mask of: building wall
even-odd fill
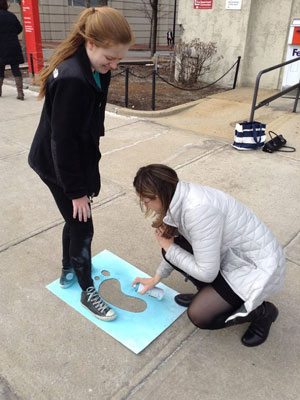
[[[291,20],[291,6],[293,2],[290,0],[252,0],[249,18],[249,23],[241,74],[242,76],[241,83],[245,86],[253,86],[258,72],[264,69],[285,61],[285,57],[289,27]],[[280,87],[280,69],[275,70],[263,75],[261,79],[261,86],[268,88],[276,88]]]
[[[300,17],[300,0],[243,0],[241,10],[229,10],[225,9],[226,0],[213,0],[213,9],[193,9],[194,0],[179,0],[178,21],[181,27],[183,41],[189,41],[195,38],[199,38],[205,42],[214,41],[217,45],[218,55],[223,57],[218,63],[213,66],[206,80],[212,82],[226,72],[239,56],[241,56],[241,66],[238,85],[249,86],[254,86],[257,74],[261,70],[285,61],[287,45],[287,37],[290,24],[293,18]],[[282,70],[277,70],[265,75],[261,81],[261,87],[268,88],[281,88]],[[221,81],[223,85],[232,85],[234,70]]]
[[[211,67],[211,72],[202,78],[210,83],[225,73],[235,62],[238,56],[243,56],[248,26],[248,22],[250,10],[250,4],[246,0],[242,10],[225,10],[225,0],[219,1],[214,0],[212,9],[194,9],[194,0],[179,0],[178,22],[181,27],[182,34],[181,38],[185,43],[197,38],[204,42],[215,42],[217,46],[216,60],[220,56],[224,57]],[[231,85],[234,77],[234,70],[222,80],[222,85]]]

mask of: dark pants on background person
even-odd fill
[[[20,77],[22,76],[21,71],[18,64],[12,64],[14,65],[9,65],[11,66],[11,70],[14,77]],[[4,78],[5,72],[5,65],[0,65],[0,78]]]
[[[48,181],[44,180],[44,182],[49,188],[54,198],[58,208],[65,221],[65,224],[63,229],[62,240],[63,253],[62,264],[65,269],[73,267],[75,271],[80,287],[84,291],[89,287],[93,286],[93,281],[91,277],[91,244],[94,231],[92,217],[88,218],[87,222],[81,221],[73,218],[73,201],[66,196],[62,188]]]

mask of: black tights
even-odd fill
[[[94,231],[92,217],[88,218],[87,222],[77,220],[79,218],[73,219],[73,207],[72,200],[66,197],[62,189],[56,185],[47,181],[44,181],[49,188],[65,221],[62,236],[63,257],[62,260],[63,268],[68,268],[73,267],[77,276],[80,287],[84,290],[93,285],[93,281],[91,277],[91,244]]]
[[[220,329],[225,327],[225,322],[228,317],[234,312],[236,308],[229,303],[209,284],[208,284],[199,292],[193,300],[187,311],[189,318],[193,324],[202,329]]]
[[[21,77],[22,75],[18,64],[14,64],[12,65],[11,66],[11,70],[14,77]],[[5,65],[0,64],[0,78],[4,78],[5,72]]]
[[[177,267],[172,264],[166,259],[164,250],[162,250],[163,257],[172,267],[181,273],[197,287],[198,292],[194,298],[188,309],[188,316],[193,324],[202,329],[220,329],[230,325],[225,323],[226,319],[237,309],[243,304],[243,300],[236,295],[219,273],[217,277],[212,283],[204,283],[188,275]],[[188,252],[193,254],[193,250],[191,246],[184,237],[180,236],[174,239],[174,242]]]

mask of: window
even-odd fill
[[[68,0],[68,5],[71,6],[77,6],[86,7],[87,3],[87,0]],[[90,6],[93,7],[99,6],[103,2],[95,0],[90,0]]]

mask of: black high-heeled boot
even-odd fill
[[[174,297],[175,302],[181,306],[185,307],[189,307],[190,303],[191,304],[197,293],[195,294],[179,294]]]
[[[251,324],[243,336],[241,340],[244,345],[248,347],[252,347],[257,346],[265,342],[269,334],[270,329],[271,325],[276,319],[279,313],[278,309],[272,303],[268,302],[263,302],[258,308],[251,313],[252,320]]]

